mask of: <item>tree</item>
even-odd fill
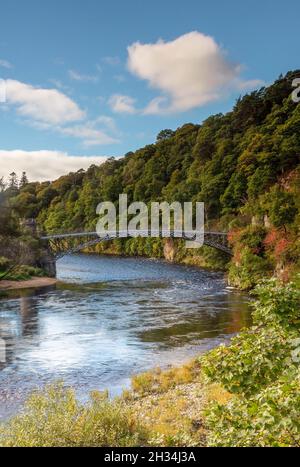
[[[174,136],[175,132],[173,130],[169,129],[164,129],[166,130],[162,130],[157,136],[157,142],[165,140],[170,138]]]
[[[31,263],[33,259],[31,246],[26,242],[19,238],[0,237],[1,242],[0,251],[0,256],[2,260],[2,268],[0,272],[0,281],[5,279],[8,275],[13,274],[23,265]],[[7,259],[9,261],[3,261],[3,260]]]
[[[286,228],[286,226],[294,222],[297,212],[297,208],[295,204],[293,195],[291,193],[284,191],[280,189],[276,186],[269,194],[268,199],[268,210],[271,222],[277,228],[283,227]]]
[[[26,185],[28,184],[28,179],[25,171],[23,171],[22,174],[19,185],[20,188],[22,188]]]
[[[18,181],[17,176],[15,172],[12,172],[9,176],[9,180],[8,187],[12,189],[18,189]]]
[[[6,187],[6,183],[4,181],[4,177],[1,177],[0,180],[0,193],[3,193],[4,192]]]

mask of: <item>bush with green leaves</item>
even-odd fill
[[[208,410],[206,424],[211,428],[208,433],[207,442],[209,446],[236,447],[300,447],[300,373],[298,368],[297,373],[290,373],[290,375],[280,379],[277,383],[267,387],[250,399],[239,397],[234,398],[226,406],[222,406],[215,404]]]
[[[244,246],[240,248],[239,253],[239,257],[238,261],[234,261],[230,263],[228,277],[230,285],[238,288],[242,290],[249,290],[253,288],[263,277],[269,277],[272,273],[272,266],[269,260],[258,255],[252,252],[248,246]]]
[[[262,282],[256,287],[252,294],[258,298],[253,305],[254,309],[253,318],[255,324],[278,324],[290,330],[295,330],[300,331],[300,291],[296,283],[290,283],[284,286],[275,279],[270,279],[272,280]]]
[[[264,328],[254,327],[250,330],[240,333],[237,337],[233,339],[230,347],[221,346],[213,350],[204,358],[203,365],[203,369],[205,373],[212,381],[221,383],[229,392],[234,393],[243,394],[247,396],[258,392],[263,388],[273,383],[284,370],[286,366],[291,364],[291,355],[293,348],[293,341],[297,336],[295,332],[292,337],[284,330],[277,326],[277,327]]]
[[[221,383],[234,396],[226,406],[214,403],[207,409],[208,445],[213,446],[300,446],[300,291],[293,283],[285,286],[273,280],[262,283],[254,290],[258,300],[254,303],[253,327],[244,331],[232,340],[232,344],[228,347],[222,346],[210,352],[201,360],[204,373],[212,381]]]

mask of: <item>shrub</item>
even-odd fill
[[[10,265],[11,265],[11,261],[7,258],[3,257],[0,257],[0,269],[1,273],[3,271],[7,271],[5,270],[9,269]]]
[[[209,446],[238,447],[247,447],[251,446],[260,447],[300,447],[300,374],[298,370],[297,376],[291,373],[290,378],[282,379],[278,383],[266,388],[253,398],[249,399],[233,398],[226,407],[217,404],[213,404],[207,414],[207,424],[211,429],[208,435],[207,441]]]
[[[27,280],[33,277],[41,277],[45,275],[44,271],[42,269],[35,267],[26,265],[22,265],[17,268],[12,273],[8,274],[5,278],[10,280],[14,280],[18,281]]]
[[[300,326],[300,291],[296,284],[292,283],[284,286],[274,279],[270,279],[272,280],[261,282],[252,293],[257,297],[257,301],[253,304],[254,308],[253,319],[256,324],[275,324],[292,329],[299,330]]]
[[[223,346],[210,352],[201,359],[203,371],[210,380],[219,382],[234,395],[226,405],[217,403],[211,404],[206,411],[208,434],[208,445],[216,446],[300,446],[300,368],[300,341],[299,334],[300,322],[299,291],[294,284],[284,286],[273,280],[262,283],[254,290],[257,300],[254,305],[254,326],[238,335],[229,347]]]
[[[244,249],[235,253],[235,261],[230,264],[229,269],[229,280],[230,284],[239,288],[243,290],[248,290],[254,287],[262,278],[270,276],[272,270],[271,265],[269,261],[253,253],[248,247],[244,247]]]
[[[26,405],[23,413],[17,416],[0,429],[0,445],[4,447],[46,447],[81,446],[86,447],[107,446],[121,447],[139,446],[146,442],[146,431],[137,422],[129,409],[124,402],[116,400],[110,401],[107,395],[96,392],[92,394],[89,403],[82,405],[77,401],[73,390],[64,388],[63,384],[57,384],[48,387],[43,393],[37,393],[31,396]]]
[[[229,392],[249,395],[257,392],[262,388],[274,382],[282,373],[287,365],[291,364],[291,354],[293,349],[291,336],[284,330],[279,327],[273,328],[265,328],[253,327],[252,329],[241,333],[233,339],[230,347],[220,346],[209,353],[203,360],[203,369],[205,373],[212,381],[221,383]],[[298,336],[295,332],[294,339]]]

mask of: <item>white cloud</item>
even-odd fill
[[[86,121],[76,125],[67,125],[63,126],[57,125],[51,125],[41,122],[26,122],[32,127],[39,130],[49,131],[53,131],[62,135],[76,138],[81,140],[83,146],[87,147],[120,143],[116,136],[119,136],[119,132],[113,118],[104,116],[100,116],[94,120]]]
[[[109,100],[109,104],[114,113],[125,113],[132,114],[136,113],[135,104],[135,99],[129,96],[125,95],[117,94],[115,94],[111,96]]]
[[[116,125],[114,118],[108,116],[102,115],[96,118],[95,123],[99,123],[102,124],[109,130],[113,133],[116,134],[120,133],[119,132]]]
[[[72,80],[82,82],[91,82],[95,83],[98,82],[99,77],[92,75],[88,75],[82,74],[74,70],[69,70],[69,76]]]
[[[15,80],[6,80],[6,95],[7,103],[10,104],[15,105],[19,114],[23,116],[31,118],[36,121],[48,124],[64,124],[80,120],[84,118],[85,114],[73,100],[61,92],[55,89],[48,89],[35,87]]]
[[[9,69],[13,68],[13,66],[9,61],[2,59],[0,59],[0,67],[7,68],[5,69]]]
[[[87,122],[84,124],[75,126],[63,127],[59,128],[58,131],[63,134],[69,136],[75,137],[81,139],[83,142],[84,146],[88,147],[102,145],[114,144],[120,142],[115,138],[107,134],[107,132],[102,129],[97,128],[97,121],[93,122]]]
[[[73,156],[63,152],[43,150],[37,151],[11,150],[0,150],[0,176],[4,176],[5,178],[13,171],[20,175],[25,170],[30,181],[40,181],[53,180],[60,176],[72,171],[76,171],[82,168],[86,169],[93,164],[99,165],[105,161],[107,157],[95,156]]]
[[[151,87],[161,90],[162,95],[152,100],[144,111],[145,114],[160,114],[185,111],[203,105],[221,98],[231,89],[243,89],[261,84],[258,80],[245,82],[240,78],[241,66],[230,62],[227,58],[225,52],[211,37],[195,31],[181,36],[170,42],[159,41],[153,44],[143,44],[137,42],[128,47],[128,67],[131,72],[140,78],[148,81]]]
[[[38,130],[51,131],[63,135],[80,139],[84,147],[113,144],[119,142],[116,137],[117,131],[114,120],[110,117],[101,116],[96,119],[91,121],[86,119],[86,113],[80,109],[77,103],[57,89],[47,89],[37,88],[27,84],[12,80],[6,80],[6,105],[12,105],[16,107],[18,113],[26,118],[25,123]],[[62,83],[58,82],[57,85]]]

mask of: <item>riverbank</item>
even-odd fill
[[[149,445],[160,446],[207,446],[207,430],[205,418],[205,411],[210,403],[225,404],[231,399],[232,395],[219,385],[214,383],[210,384],[205,378],[201,369],[200,356],[183,365],[165,370],[158,369],[145,373],[140,374],[132,378],[132,389],[124,392],[122,398],[128,405],[138,422],[148,430]]]
[[[34,277],[28,280],[19,281],[7,280],[0,281],[0,290],[4,291],[5,290],[10,290],[32,289],[36,289],[50,286],[54,285],[59,281],[55,278],[45,277]]]

